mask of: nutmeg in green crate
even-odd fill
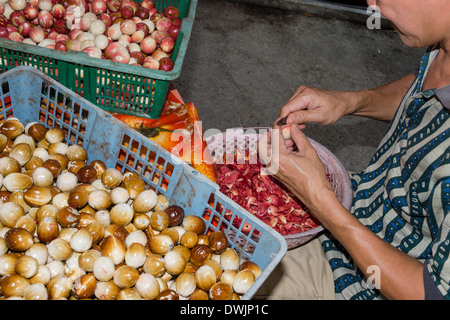
[[[50,48],[22,43],[0,38],[0,74],[17,66],[24,65],[33,66],[96,105],[106,111],[155,119],[160,116],[168,93],[170,81],[177,79],[181,72],[182,65],[187,48],[195,15],[197,0],[136,0],[139,6],[150,3],[154,3],[154,14],[161,14],[165,8],[172,6],[177,8],[182,23],[170,58],[173,62],[173,69],[169,71],[155,70],[140,66],[91,57],[87,53],[76,51],[61,51]],[[117,0],[116,5],[125,6],[125,0]],[[73,24],[80,22],[74,19]],[[79,28],[75,24],[72,29]],[[109,11],[112,16],[114,12]]]

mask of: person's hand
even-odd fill
[[[344,116],[353,112],[355,102],[351,93],[352,92],[331,91],[302,86],[297,89],[295,93],[280,110],[279,117],[282,118],[288,116],[287,120],[287,124],[299,124],[301,130],[307,122],[314,122],[322,124],[331,124],[336,122]]]
[[[336,196],[326,176],[325,168],[316,151],[307,138],[297,125],[291,126],[291,138],[298,150],[293,151],[285,145],[283,135],[275,123],[272,133],[268,132],[261,136],[259,142],[259,155],[262,163],[266,164],[270,163],[271,173],[295,195],[320,219],[320,213],[323,202],[327,200],[329,196],[334,197]]]

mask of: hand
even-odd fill
[[[271,169],[275,169],[271,173],[305,204],[320,221],[320,214],[323,201],[329,201],[328,195],[332,197],[336,196],[326,176],[325,168],[316,151],[304,134],[297,125],[291,126],[291,138],[299,151],[293,151],[285,145],[284,138],[279,129],[275,124],[273,130],[262,135],[259,141],[259,155],[262,163],[269,164]],[[271,154],[270,158],[266,155]]]
[[[322,124],[331,124],[336,122],[344,116],[353,112],[356,103],[351,92],[330,91],[303,86],[302,85],[281,109],[279,114],[280,118],[288,116],[287,124],[297,124],[301,125],[300,128],[303,128],[305,123],[312,122],[316,122]]]

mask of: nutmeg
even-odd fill
[[[122,289],[124,288],[128,288],[134,286],[138,279],[139,275],[139,273],[137,269],[128,265],[122,265],[115,270],[113,278],[114,283],[120,288]]]
[[[95,290],[94,294],[97,299],[102,300],[116,300],[118,297],[120,290],[120,288],[112,281],[98,281]]]
[[[219,231],[215,231],[213,232],[212,232],[208,235],[208,239],[209,245],[213,252],[217,254],[219,254],[223,252],[228,246],[228,240],[226,236],[223,232]]]
[[[233,293],[233,289],[231,285],[227,283],[220,282],[216,282],[211,288],[209,292],[210,299],[213,300],[231,300],[232,298]]]
[[[93,182],[97,179],[97,172],[95,168],[90,166],[84,166],[78,170],[76,174],[77,178],[80,183],[87,183],[89,184]]]
[[[206,229],[206,225],[203,219],[197,216],[193,215],[186,215],[183,221],[183,227],[184,227],[186,231],[192,231],[199,235],[205,233]]]
[[[37,230],[37,234],[38,238],[42,243],[46,244],[50,243],[53,239],[57,238],[59,234],[59,227],[57,221],[52,217],[43,217],[38,223]]]
[[[158,254],[151,254],[149,255],[148,255],[144,263],[143,268],[144,272],[152,275],[156,277],[161,277],[166,271],[165,258]]]
[[[179,296],[177,292],[173,290],[169,289],[168,289],[161,291],[157,297],[156,296],[156,300],[179,300]]]
[[[29,285],[29,281],[25,278],[17,274],[12,274],[10,275],[4,276],[4,277],[0,279],[0,292],[2,292],[3,296],[7,297],[22,297],[24,294],[26,289]]]
[[[16,274],[17,274],[27,279],[31,278],[37,274],[39,265],[37,260],[34,258],[30,256],[25,255],[21,255],[16,261],[14,269],[15,269]]]
[[[172,205],[163,210],[168,214],[169,218],[169,226],[176,226],[180,225],[183,221],[185,215],[184,210],[182,207],[176,205]]]
[[[202,244],[196,246],[191,249],[191,257],[190,261],[195,265],[199,267],[203,265],[206,261],[210,259],[212,254],[211,249],[206,245]]]
[[[80,214],[77,209],[74,208],[70,206],[65,206],[57,212],[56,217],[57,220],[61,227],[66,228],[76,227],[78,225],[80,218]]]
[[[40,123],[34,122],[35,123],[31,123],[25,127],[25,132],[29,135],[37,142],[41,141],[42,140],[45,138],[45,134],[47,130],[44,125]]]
[[[145,299],[150,300],[154,300],[159,295],[160,291],[160,287],[158,282],[155,277],[151,275],[146,273],[142,273],[139,277],[135,285],[136,289],[137,292]]]
[[[94,276],[94,275],[89,273],[81,276],[75,280],[75,281],[72,288],[72,292],[75,297],[79,299],[86,299],[91,297],[94,296],[95,290],[97,284],[97,280]]]
[[[109,235],[105,238],[104,238],[100,245],[101,247],[101,252],[103,256],[105,256],[109,257],[114,261],[115,265],[117,265],[123,262],[125,258],[126,250],[125,242],[117,236],[113,235]]]
[[[161,231],[165,229],[169,226],[169,215],[165,212],[161,210],[159,211],[153,212],[150,217],[150,225],[154,230]]]
[[[33,244],[34,243],[32,235],[25,229],[21,228],[18,228],[14,227],[7,231],[5,235],[5,242],[8,248],[13,251],[18,251],[20,252],[25,251],[30,248]]]

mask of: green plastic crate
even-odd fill
[[[0,74],[17,66],[24,65],[33,66],[89,101],[106,111],[154,119],[159,117],[163,109],[169,88],[170,81],[174,80],[180,76],[183,61],[187,48],[193,24],[198,0],[155,0],[157,10],[162,11],[166,6],[173,5],[179,9],[182,23],[179,35],[176,42],[172,56],[174,67],[171,71],[161,71],[119,63],[103,59],[93,58],[86,53],[74,51],[66,52],[14,42],[8,39],[0,39]]]

